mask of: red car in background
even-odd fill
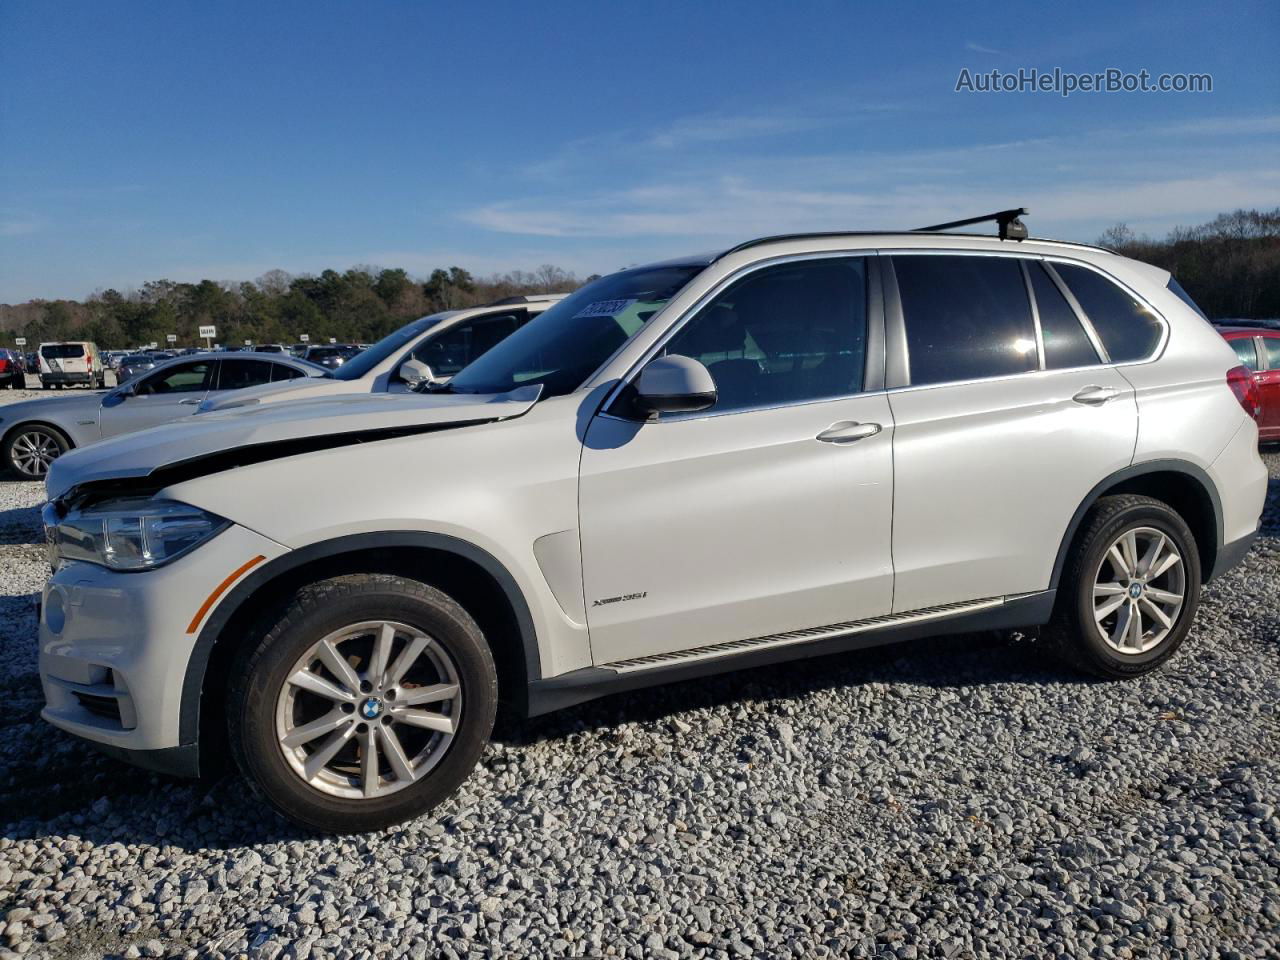
[[[1216,328],[1236,352],[1240,360],[1252,373],[1260,404],[1260,412],[1258,416],[1259,436],[1262,442],[1280,441],[1280,330],[1261,327],[1224,325]]]
[[[21,389],[25,388],[25,365],[22,353],[4,348],[0,348],[0,385],[10,388]]]

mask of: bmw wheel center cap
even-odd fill
[[[362,716],[366,719],[371,720],[375,719],[382,713],[383,707],[382,701],[376,697],[370,697],[365,700],[360,709]]]

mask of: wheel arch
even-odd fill
[[[1200,557],[1203,583],[1208,581],[1224,541],[1222,504],[1215,485],[1205,470],[1189,462],[1173,459],[1161,459],[1135,464],[1110,475],[1095,486],[1077,508],[1060,543],[1052,573],[1050,587],[1057,590],[1062,572],[1083,520],[1095,503],[1104,496],[1121,493],[1146,495],[1167,503],[1180,514],[1192,530]]]
[[[216,694],[225,687],[230,666],[245,630],[301,585],[345,573],[370,572],[391,573],[423,581],[451,595],[477,620],[493,653],[498,668],[500,705],[522,717],[528,710],[528,683],[542,675],[536,631],[527,601],[511,573],[487,551],[459,538],[422,531],[386,531],[342,537],[293,550],[249,573],[215,609],[201,629],[187,663],[181,695],[179,743],[199,744],[202,757],[210,754],[205,746],[219,743],[224,735],[224,701]]]

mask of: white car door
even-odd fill
[[[579,505],[584,584],[593,660],[601,664],[887,615],[892,603],[891,527],[893,422],[884,392],[865,378],[883,373],[868,362],[868,270],[874,258],[842,257],[785,262],[750,273],[715,296],[666,342],[659,354],[691,356],[706,365],[717,385],[718,402],[705,412],[667,415],[643,423],[606,411],[588,425],[581,464]],[[881,324],[877,298],[871,322]],[[880,337],[871,338],[878,363]]]
[[[100,430],[104,438],[143,429],[196,413],[207,392],[215,362],[207,358],[176,364],[145,374],[125,389],[112,391],[104,398],[100,413]]]
[[[1047,590],[1059,546],[1077,508],[1100,480],[1131,463],[1138,429],[1133,386],[1113,367],[1102,362],[1094,332],[1081,323],[1054,277],[1034,258],[924,254],[893,256],[898,295],[886,284],[890,387],[894,386],[895,340],[901,340],[911,386],[888,392],[895,423],[894,449],[895,483],[893,549],[895,573],[895,614],[952,603]],[[905,324],[904,340],[895,335],[895,322]],[[901,321],[895,321],[895,301],[901,299]]]

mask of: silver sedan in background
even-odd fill
[[[79,394],[71,398],[44,398],[0,407],[0,458],[2,465],[24,479],[43,479],[52,461],[68,450],[103,439],[180,419],[195,413],[206,398],[219,397],[236,390],[300,378],[331,376],[323,367],[283,355],[237,355],[200,354],[161,362],[112,390]]]

